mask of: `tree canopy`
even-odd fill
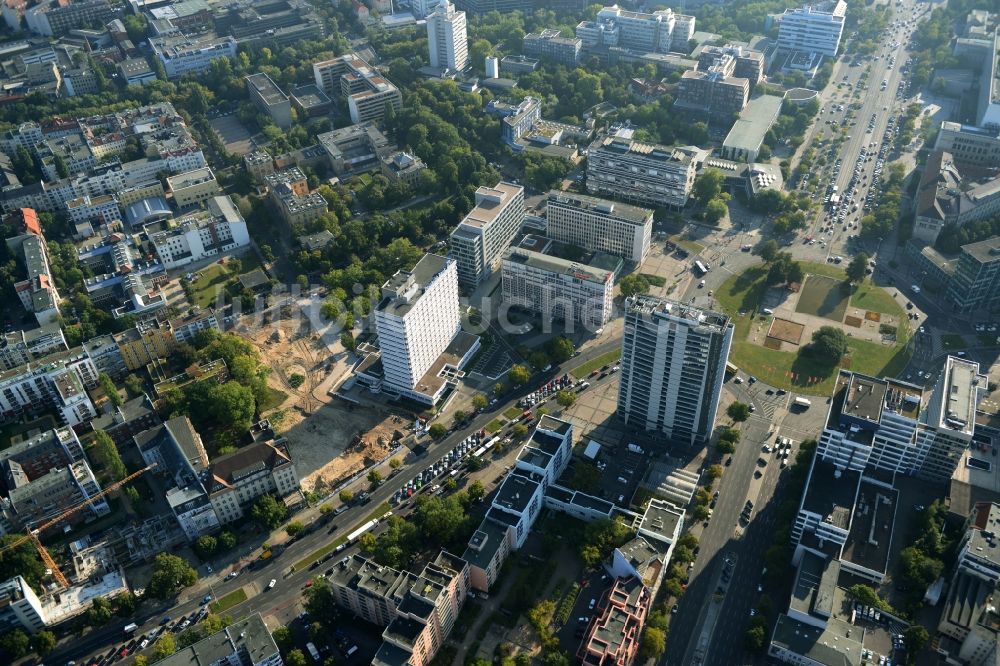
[[[161,553],[156,556],[153,565],[153,571],[147,591],[152,597],[163,600],[172,599],[182,588],[194,585],[198,578],[197,572],[182,558],[169,553]]]
[[[837,364],[848,351],[848,339],[845,333],[840,328],[832,326],[822,326],[813,333],[810,344],[806,346],[806,351],[812,356],[817,359],[833,365]]]

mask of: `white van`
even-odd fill
[[[763,314],[768,315],[773,315],[774,313],[772,309],[768,308],[763,308],[762,310]]]

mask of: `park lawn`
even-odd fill
[[[512,406],[503,412],[503,416],[509,420],[513,420],[518,418],[522,415],[522,410],[516,406]]]
[[[906,318],[903,310],[886,290],[866,281],[855,288],[850,301],[851,306],[895,316],[901,320]]]
[[[680,247],[685,249],[692,254],[699,254],[705,249],[703,245],[697,242],[681,238],[675,235],[670,237],[670,240]]]
[[[487,432],[491,434],[500,430],[503,426],[502,422],[498,419],[492,419],[484,428]]]
[[[217,263],[214,263],[198,272],[196,279],[191,284],[194,296],[194,305],[204,308],[215,303],[218,291],[226,286],[233,277],[226,267]]]
[[[589,375],[593,371],[618,360],[621,355],[621,349],[613,350],[601,355],[570,370],[570,373],[577,378],[583,378]]]
[[[225,595],[216,601],[210,604],[210,611],[215,614],[220,614],[237,605],[247,600],[248,596],[242,587]]]
[[[946,349],[962,349],[968,346],[963,336],[955,334],[945,334],[941,336],[942,346]]]
[[[375,518],[379,518],[391,509],[389,502],[384,502],[375,509],[359,522],[343,532],[341,536],[310,554],[297,562],[292,567],[292,571],[300,571],[306,569],[315,562],[329,553],[334,551],[338,546],[347,541],[347,536],[361,525]]]

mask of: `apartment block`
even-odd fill
[[[432,68],[450,72],[463,72],[468,65],[468,49],[465,12],[456,10],[453,4],[447,0],[442,0],[438,5],[426,18],[426,22],[429,45],[429,61]]]
[[[25,364],[34,359],[40,358],[52,353],[68,351],[69,349],[61,328],[58,323],[53,322],[32,330],[18,330],[3,334],[0,338],[0,369],[9,370]]]
[[[297,167],[291,167],[269,174],[264,179],[269,189],[269,197],[284,221],[289,225],[307,225],[327,212],[328,206],[326,199],[317,192],[309,193],[306,175]]]
[[[27,279],[16,282],[13,286],[25,310],[34,313],[36,319],[40,325],[53,323],[60,314],[59,303],[61,299],[51,275],[45,241],[40,223],[36,211],[31,208],[21,208],[8,215],[5,222],[15,228],[17,234],[5,240],[10,251],[22,261]]]
[[[56,412],[60,421],[67,425],[74,426],[93,418],[97,413],[86,392],[97,385],[98,373],[94,364],[81,348],[77,347],[65,352],[56,352],[24,365],[0,373],[0,422],[6,422],[51,410]]]
[[[168,325],[153,320],[139,323],[134,327],[113,335],[126,370],[131,371],[140,370],[155,361],[167,358],[173,351],[176,345],[174,336]]]
[[[509,249],[505,254],[502,263],[502,298],[504,303],[508,303],[540,315],[545,321],[554,320],[572,321],[596,328],[602,326],[611,319],[613,312],[614,284],[614,273],[600,268],[567,260],[518,247]]]
[[[733,335],[733,324],[726,315],[669,300],[640,296],[626,300],[618,405],[618,413],[627,424],[663,434],[670,440],[689,445],[700,445],[707,441],[713,432],[721,389]]]
[[[806,5],[800,8],[786,9],[780,17],[778,43],[778,48],[817,54],[830,57],[836,56],[843,31],[847,7],[845,0],[829,0],[812,5]]]
[[[167,177],[166,181],[168,189],[172,195],[175,206],[181,210],[198,205],[206,200],[223,193],[210,166],[205,166],[200,168]]]
[[[640,638],[652,601],[651,592],[638,577],[616,578],[610,587],[599,598],[594,619],[589,622],[586,634],[576,655],[581,664],[632,664],[636,662],[640,644]]]
[[[522,42],[522,50],[524,55],[563,64],[569,67],[574,67],[580,62],[582,51],[582,40],[578,37],[562,37],[559,29],[547,29],[537,33],[529,33],[524,36]]]
[[[206,487],[210,500],[220,523],[224,525],[241,518],[257,498],[269,493],[282,498],[299,491],[299,478],[295,470],[286,440],[281,439],[262,441],[242,447],[233,453],[217,457],[211,464],[208,471]]]
[[[197,309],[187,314],[169,320],[168,324],[176,343],[192,343],[200,331],[209,330],[221,331],[219,320],[212,308]]]
[[[505,182],[501,182],[492,188],[483,186],[478,188],[475,195],[475,206],[451,234],[449,256],[456,261],[459,281],[464,288],[472,290],[499,268],[504,253],[520,228],[525,216],[523,187]]]
[[[224,255],[236,249],[249,245],[250,240],[245,222],[232,200],[227,196],[215,196],[205,201],[206,210],[195,212],[175,220],[175,225],[169,229],[151,234],[150,239],[165,269],[173,269],[210,257]]]
[[[948,288],[948,298],[957,310],[964,312],[983,312],[995,310],[1000,304],[1000,236],[962,246],[960,255],[954,263],[954,270]]]
[[[160,419],[151,400],[145,393],[125,402],[108,413],[103,414],[89,422],[89,426],[94,431],[101,430],[112,439],[118,448],[128,444],[138,433],[155,427],[161,423]]]
[[[194,664],[239,664],[243,666],[283,666],[283,661],[278,648],[259,613],[255,613],[187,647],[182,648],[159,662],[163,666],[190,666]]]
[[[650,250],[653,219],[653,210],[558,190],[554,190],[549,193],[546,203],[546,220],[547,234],[550,238],[594,251],[605,252],[640,265]]]
[[[670,9],[658,10],[652,13],[628,11],[614,5],[600,10],[594,21],[583,21],[576,27],[576,36],[582,40],[583,47],[589,49],[604,49],[616,47],[641,52],[669,53],[675,51],[685,53],[689,50],[688,43],[694,34],[695,20],[693,16],[676,14]]]
[[[231,36],[216,37],[210,34],[203,37],[171,36],[155,37],[148,40],[155,56],[159,59],[169,79],[175,79],[190,73],[200,73],[208,70],[212,60],[223,57],[234,58],[237,51],[237,41]]]
[[[251,101],[266,115],[272,119],[277,126],[283,129],[288,129],[292,126],[291,105],[288,97],[266,73],[256,73],[246,77],[246,83]]]
[[[264,182],[265,177],[275,171],[273,158],[265,151],[260,150],[253,151],[244,155],[244,165],[247,171],[255,182]]]
[[[401,107],[402,99],[399,89],[385,78],[369,64],[356,54],[347,54],[334,59],[313,64],[313,72],[316,85],[330,97],[335,99],[346,98],[353,124],[370,121],[378,122],[383,119],[387,107],[397,110]]]
[[[669,147],[652,144],[646,144],[621,136],[609,136],[597,140],[589,147],[587,174],[587,189],[594,193],[614,196],[631,203],[680,209],[686,205],[698,169],[708,156],[708,152],[694,147]]]
[[[37,595],[24,578],[20,576],[16,576],[0,584],[0,631],[6,632],[16,629],[23,629],[30,634],[34,634],[45,628],[42,605]]]

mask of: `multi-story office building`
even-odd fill
[[[475,206],[465,217],[451,234],[449,256],[456,261],[459,283],[466,289],[472,290],[499,268],[502,257],[520,228],[525,216],[523,187],[505,182],[500,182],[494,187],[478,187],[475,196]]]
[[[575,67],[580,61],[582,50],[582,40],[578,37],[562,37],[559,29],[546,29],[539,33],[529,33],[524,36],[522,42],[522,50],[524,55],[542,59],[545,59],[571,67]]]
[[[35,634],[46,626],[43,609],[40,600],[31,587],[20,575],[0,583],[0,631],[6,632],[16,629],[23,629],[31,634]]]
[[[735,64],[733,60],[726,55],[719,62],[705,70],[690,70],[683,73],[680,82],[675,106],[688,112],[719,119],[728,119],[740,113],[746,105],[750,95],[750,85],[747,79],[730,76]]]
[[[56,409],[63,424],[74,426],[87,421],[98,414],[87,394],[87,390],[96,387],[98,380],[98,372],[93,362],[81,347],[77,347],[65,352],[55,352],[30,363],[0,373],[0,422],[12,421],[24,416]]]
[[[505,253],[502,264],[502,297],[504,303],[509,303],[541,315],[543,321],[558,320],[582,322],[585,326],[600,327],[609,321],[613,314],[614,274],[604,269],[575,262],[521,248],[511,248]]]
[[[288,97],[267,74],[259,72],[246,77],[246,83],[250,98],[261,111],[273,120],[278,127],[286,130],[291,127],[292,122],[291,113],[291,104]]]
[[[1000,179],[991,176],[978,182],[963,175],[951,153],[936,150],[929,155],[916,192],[916,207],[913,237],[929,244],[934,244],[942,229],[949,224],[960,227],[971,222],[988,218],[1000,213]]]
[[[269,174],[264,179],[268,186],[270,199],[288,225],[306,225],[324,214],[328,208],[325,198],[317,192],[309,193],[306,176],[302,170],[295,166]]]
[[[447,0],[442,0],[435,10],[426,17],[426,21],[429,44],[430,66],[444,71],[459,72],[465,70],[468,64],[468,50],[465,12],[456,10],[453,4]]]
[[[609,253],[640,265],[650,249],[653,218],[652,210],[557,190],[549,192],[546,207],[547,236],[556,240],[576,245],[589,250]]]
[[[966,245],[961,248],[961,254],[954,264],[954,271],[948,289],[948,297],[956,309],[965,312],[990,312],[1000,306],[1000,236]]]
[[[124,3],[108,0],[81,0],[67,1],[45,0],[24,12],[24,20],[29,30],[45,36],[60,36],[74,29],[96,24],[102,26],[124,13]]]
[[[365,122],[319,134],[317,140],[324,150],[331,169],[337,175],[356,174],[379,169],[383,158],[393,151],[395,147],[373,122]]]
[[[213,256],[219,256],[248,245],[250,241],[245,221],[232,201],[228,196],[215,196],[206,201],[206,210],[193,213],[179,219],[171,229],[151,234],[150,239],[164,267],[168,269],[180,267]]]
[[[256,613],[225,628],[188,647],[182,648],[170,656],[160,660],[161,666],[190,666],[194,664],[239,664],[243,666],[283,666],[283,661],[278,648],[259,613]]]
[[[347,54],[331,60],[313,63],[313,72],[316,86],[320,88],[332,99],[346,98],[353,124],[369,121],[380,122],[384,116],[387,107],[397,110],[401,107],[402,98],[399,89],[359,56],[355,54]]]
[[[814,5],[807,5],[800,8],[788,9],[781,15],[779,25],[778,48],[813,53],[830,57],[836,56],[844,26],[847,4],[844,0],[828,0]]]
[[[207,71],[212,60],[222,57],[234,58],[237,51],[237,41],[231,36],[218,37],[211,35],[199,38],[167,36],[150,38],[149,42],[154,54],[162,64],[169,79],[175,79],[189,73],[197,73]]]
[[[688,52],[688,41],[694,36],[695,18],[691,16],[675,14],[671,9],[659,10],[652,13],[644,13],[624,10],[614,5],[600,10],[594,21],[583,21],[576,27],[576,36],[582,40],[583,47],[590,49],[612,48],[616,47],[639,52],[668,53],[672,51]]]
[[[705,45],[698,56],[698,70],[707,70],[727,56],[733,59],[734,67],[731,76],[747,79],[752,87],[763,79],[766,64],[764,54],[738,45],[728,44],[724,46]]]
[[[712,434],[727,361],[732,341],[733,327],[727,315],[668,300],[639,296],[626,300],[618,406],[618,413],[630,425],[664,433],[670,440],[692,445],[704,443]]]
[[[219,521],[222,525],[238,520],[255,500],[265,494],[273,494],[283,498],[299,490],[299,480],[285,440],[281,438],[257,442],[241,448],[236,452],[219,457],[212,461],[207,478],[206,489]]]
[[[206,200],[223,193],[210,166],[203,167],[171,176],[166,179],[167,189],[171,192],[175,206],[181,209],[196,206]]]
[[[19,330],[4,334],[0,339],[0,369],[9,370],[25,364],[34,359],[43,357],[49,354],[69,350],[68,346],[61,328],[58,323],[54,322],[32,330]]]
[[[694,147],[669,147],[643,143],[621,136],[609,136],[596,140],[589,148],[587,174],[587,189],[594,193],[612,195],[628,202],[679,209],[686,205],[698,168],[708,156],[708,152]]]
[[[399,271],[382,286],[382,297],[375,310],[375,323],[378,336],[385,385],[390,389],[403,395],[420,394],[426,398],[422,389],[433,381],[424,377],[431,372],[460,330],[460,318],[456,261],[427,253],[410,271]]]
[[[957,162],[980,167],[984,166],[990,167],[1000,163],[1000,129],[986,129],[971,125],[963,125],[959,123],[949,121],[945,121],[940,124],[940,128],[934,149],[951,153]]]

